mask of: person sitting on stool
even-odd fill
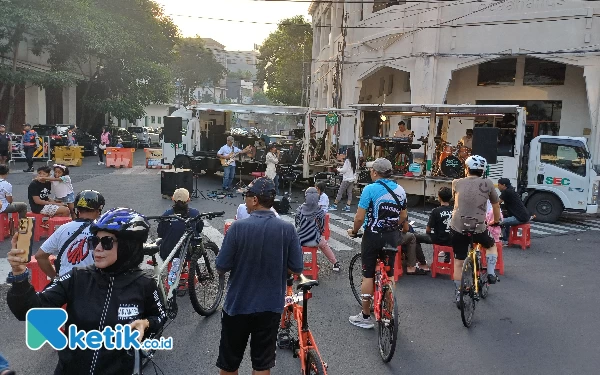
[[[507,211],[506,217],[500,222],[500,226],[502,226],[503,245],[507,247],[510,231],[510,227],[527,223],[530,221],[531,216],[520,197],[515,191],[511,184],[510,180],[507,178],[500,178],[498,181],[498,188],[501,193],[499,198],[501,203],[503,203]]]
[[[452,247],[451,237],[449,225],[452,215],[453,208],[449,205],[452,198],[452,190],[447,187],[442,187],[438,192],[438,199],[441,205],[432,210],[426,228],[426,234],[415,234],[419,246],[423,243],[428,244],[432,244],[449,247]],[[444,263],[450,263],[450,253],[444,253]]]
[[[222,146],[218,151],[217,155],[220,159],[225,160],[233,159],[238,153],[245,154],[250,151],[249,146],[242,150],[238,148],[233,145],[234,140],[234,136],[228,136],[226,145]],[[231,185],[235,177],[235,169],[236,165],[234,160],[230,160],[228,164],[223,165],[224,176],[223,174],[223,190],[231,190]]]
[[[389,135],[394,138],[407,138],[412,137],[412,132],[406,128],[406,125],[404,121],[400,121],[398,124],[399,129]],[[402,152],[406,151],[408,144],[401,144],[397,143],[395,146],[390,159],[393,165],[395,164],[395,160],[397,155]],[[407,153],[409,157],[409,164],[413,162],[413,155],[409,148],[409,150]]]

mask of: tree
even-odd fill
[[[214,103],[215,101],[215,99],[213,95],[207,92],[203,93],[200,99],[200,102],[203,103]]]
[[[229,71],[227,74],[227,78],[230,79],[243,80],[248,81],[252,81],[253,77],[252,73],[249,71],[244,71],[238,70],[234,72]]]
[[[265,95],[265,93],[259,91],[259,92],[254,93],[252,97],[252,104],[261,105],[271,105],[273,104],[271,100]]]
[[[260,86],[267,85],[266,96],[273,101],[282,103],[286,105],[300,105],[302,96],[303,67],[305,62],[311,62],[312,46],[312,27],[301,15],[291,18],[282,20],[279,24],[277,30],[270,34],[259,49],[259,62],[257,68],[257,80]]]

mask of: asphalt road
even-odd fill
[[[322,356],[329,366],[328,374],[398,374],[402,373],[497,374],[596,374],[600,365],[598,333],[600,329],[598,314],[600,308],[598,260],[600,241],[597,231],[591,230],[533,239],[532,249],[524,251],[514,248],[504,249],[506,273],[499,284],[492,286],[489,298],[479,303],[471,330],[461,326],[460,313],[452,303],[454,284],[444,276],[434,279],[429,276],[405,276],[397,283],[397,294],[400,307],[399,337],[396,353],[390,364],[383,364],[377,351],[377,331],[360,329],[348,324],[348,316],[357,313],[359,308],[350,291],[347,269],[351,257],[359,249],[335,252],[343,266],[341,274],[332,273],[325,257],[321,258],[320,285],[314,288],[309,305],[309,322]],[[179,314],[164,333],[174,338],[174,350],[157,354],[155,362],[165,374],[215,374],[220,332],[219,313],[207,318],[196,315],[187,298],[179,298]],[[169,206],[169,201],[160,198],[160,172],[138,169],[117,171],[95,165],[96,158],[85,159],[83,167],[71,169],[75,190],[91,188],[101,191],[107,199],[107,207],[128,206],[148,215],[159,215]],[[7,308],[5,300],[7,285],[0,285],[0,350],[19,374],[52,374],[56,361],[56,353],[47,347],[33,353],[25,345],[25,324],[16,320]],[[219,200],[194,200],[191,205],[202,211],[226,211],[226,218],[232,218],[242,197]],[[274,374],[299,374],[299,363],[289,351],[278,351]],[[14,184],[15,200],[26,200],[26,188],[32,175],[16,171],[7,178]],[[199,189],[204,192],[217,189],[220,182],[216,176],[200,178]],[[213,220],[207,234],[218,242],[223,220]],[[6,240],[0,244],[0,260],[4,260],[10,244]],[[252,369],[247,355],[239,371],[248,375]],[[137,152],[136,164],[141,165],[143,153]],[[430,260],[432,250],[426,246],[426,251]]]

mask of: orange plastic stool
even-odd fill
[[[11,235],[11,230],[17,227],[19,222],[19,218],[18,213],[0,213],[0,241],[2,241]],[[11,218],[12,220],[12,228],[11,227]]]
[[[37,260],[32,256],[31,261],[27,264],[27,268],[30,270],[31,276],[31,283],[34,288],[35,292],[40,292],[49,284],[50,280],[47,276],[39,267]]]
[[[306,276],[316,280],[318,279],[319,266],[318,263],[317,253],[318,247],[310,247],[302,246],[303,255],[307,253],[311,254],[311,262],[304,262],[304,269],[303,274]]]
[[[53,217],[48,220],[48,226],[49,236],[53,234],[56,230],[59,227],[64,224],[71,222],[73,220],[69,217]]]
[[[510,227],[511,229],[508,244],[509,246],[514,245],[518,245],[524,250],[531,247],[531,242],[530,223],[523,224]],[[518,236],[518,231],[519,229],[523,230],[521,236]]]
[[[395,258],[394,265],[394,280],[398,282],[399,278],[403,276],[402,257],[402,246],[398,246],[398,251]]]
[[[42,236],[43,237],[49,237],[50,233],[49,228],[46,228],[41,225],[46,225],[47,227],[48,222],[44,222],[43,220],[46,216],[45,215],[28,212],[27,217],[35,218],[34,235],[34,241],[40,241]]]
[[[495,269],[499,271],[500,275],[504,275],[504,265],[503,260],[502,243],[500,242],[496,242],[497,252],[498,252],[497,261]],[[481,252],[482,262],[482,266],[487,268],[486,249],[482,248],[484,247],[479,246],[480,254]]]
[[[233,222],[225,222],[224,227],[224,233],[225,235],[230,227],[231,227],[232,223]]]
[[[330,217],[328,213],[327,212],[325,216],[324,233],[323,233],[325,240],[327,240],[328,241],[330,237],[330,227],[329,225],[330,221]]]
[[[454,270],[454,255],[452,247],[438,245],[434,244],[433,247],[433,259],[430,268],[432,277],[436,277],[438,273],[439,274],[449,275],[452,278]],[[450,263],[439,262],[439,255],[441,252],[450,253]]]

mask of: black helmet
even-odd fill
[[[104,208],[105,202],[103,195],[96,191],[92,190],[82,190],[75,198],[75,209],[99,210],[100,212]]]

